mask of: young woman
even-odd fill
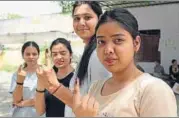
[[[73,106],[73,111],[77,117],[83,117],[85,116],[90,117],[94,116],[117,117],[177,117],[177,109],[176,100],[174,95],[171,89],[165,82],[150,75],[151,74],[141,72],[136,66],[134,62],[134,55],[139,49],[141,40],[138,31],[138,24],[136,19],[131,13],[124,9],[118,8],[110,11],[106,11],[99,21],[96,28],[97,48],[97,53],[100,60],[105,67],[112,73],[112,77],[107,80],[100,80],[92,85],[89,91],[88,95],[81,97],[80,94],[79,83],[77,80],[77,85],[75,86]]]
[[[73,67],[71,65],[72,53],[72,49],[70,43],[70,42],[63,38],[57,38],[59,39],[54,40],[51,45],[50,48],[52,60],[54,64],[54,67],[53,67],[56,73],[58,82],[64,85],[65,87],[69,87],[69,84],[72,77],[74,73],[73,74],[74,70]],[[64,117],[64,114],[65,104],[54,96],[47,90],[45,90],[45,86],[44,88],[42,81],[41,83],[41,79],[39,79],[38,82],[36,97],[36,101],[35,106],[37,111],[39,115],[46,113],[47,118],[48,117]]]
[[[13,109],[12,117],[33,117],[37,116],[36,111],[34,107],[34,102],[35,92],[37,85],[37,79],[36,70],[38,67],[37,61],[39,57],[40,52],[39,47],[36,43],[32,41],[27,41],[29,42],[24,43],[21,50],[22,56],[25,62],[25,64],[20,66],[18,70],[18,71],[13,74],[10,89],[10,93],[12,93],[13,97],[13,105],[14,111]]]
[[[106,79],[110,77],[111,75],[104,67],[99,60],[97,56],[96,49],[95,26],[96,27],[98,21],[101,14],[102,14],[102,10],[100,6],[97,1],[76,1],[73,7],[73,14],[72,12],[73,20],[73,25],[75,33],[82,39],[85,44],[85,49],[82,56],[79,64],[77,67],[75,74],[70,82],[70,87],[71,91],[74,87],[74,83],[76,78],[79,78],[80,82],[80,86],[81,94],[86,94],[88,91],[91,84],[99,79]],[[44,79],[44,85],[45,83],[47,89],[51,88],[52,89],[48,91],[55,91],[58,87],[58,89],[54,94],[54,95],[68,105],[65,109],[65,115],[66,117],[70,117],[74,116],[74,115],[70,107],[71,107],[72,103],[72,93],[63,86],[59,85],[56,80],[54,74],[50,75],[50,71],[45,71],[45,74],[40,74],[44,77],[41,78]],[[49,80],[45,82],[45,78]],[[46,77],[44,76],[47,75]]]

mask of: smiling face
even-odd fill
[[[53,46],[51,50],[52,58],[53,62],[56,67],[60,69],[60,68],[64,68],[70,65],[71,61],[72,54],[70,54],[69,50],[67,48],[64,44],[60,43],[58,44]]]
[[[95,28],[98,21],[98,18],[96,14],[95,13],[88,4],[84,4],[77,6],[74,11],[73,16],[73,27],[77,35],[82,39],[84,43],[88,43],[90,38],[93,36],[95,32]]]
[[[26,62],[28,66],[35,66],[37,63],[38,57],[39,59],[39,54],[36,48],[32,46],[27,46],[29,47],[26,47],[23,54],[23,58],[25,62]]]
[[[123,28],[120,24],[115,21],[110,21],[100,25],[96,33],[97,43],[97,53],[99,58],[102,63],[110,72],[114,73],[119,72],[123,72],[129,65],[134,64],[134,53],[138,51],[140,46],[140,38],[138,35],[134,41],[130,33]]]

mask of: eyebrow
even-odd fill
[[[73,17],[77,17],[83,15],[85,16],[90,15],[91,17],[91,14],[89,13],[85,13],[83,14],[77,14],[73,15]]]
[[[65,51],[58,51],[54,52],[51,53],[58,53],[67,52]]]
[[[109,37],[114,37],[125,36],[124,34],[118,33],[120,34],[115,34]],[[104,38],[106,36],[98,36],[95,38]]]

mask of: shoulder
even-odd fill
[[[142,79],[140,83],[140,89],[142,101],[145,102],[149,100],[150,101],[155,101],[162,100],[160,101],[161,103],[163,99],[164,100],[168,99],[168,101],[173,100],[171,101],[175,101],[175,96],[172,89],[171,89],[169,85],[168,85],[162,80],[158,78],[154,77],[149,74],[145,74]]]
[[[148,74],[149,75],[145,75],[145,79],[144,77],[141,82],[142,92],[140,96],[140,112],[141,116],[175,116],[176,110],[176,99],[174,94],[171,88],[162,80],[158,78],[152,76]],[[166,109],[163,109],[164,108]]]
[[[159,78],[149,75],[151,74],[146,73],[142,76],[141,80],[140,85],[145,91],[147,90],[148,91],[152,91],[157,92],[154,90],[161,91],[165,91],[166,90],[172,92],[172,90],[164,81]]]

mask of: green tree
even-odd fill
[[[62,6],[62,13],[70,13],[72,10],[72,5],[73,5],[75,1],[56,1],[61,8]]]
[[[7,19],[12,19],[21,18],[23,17],[17,14],[9,13],[8,12]]]
[[[12,13],[8,13],[6,14],[0,14],[0,19],[12,19],[21,18],[23,17],[17,14]]]

